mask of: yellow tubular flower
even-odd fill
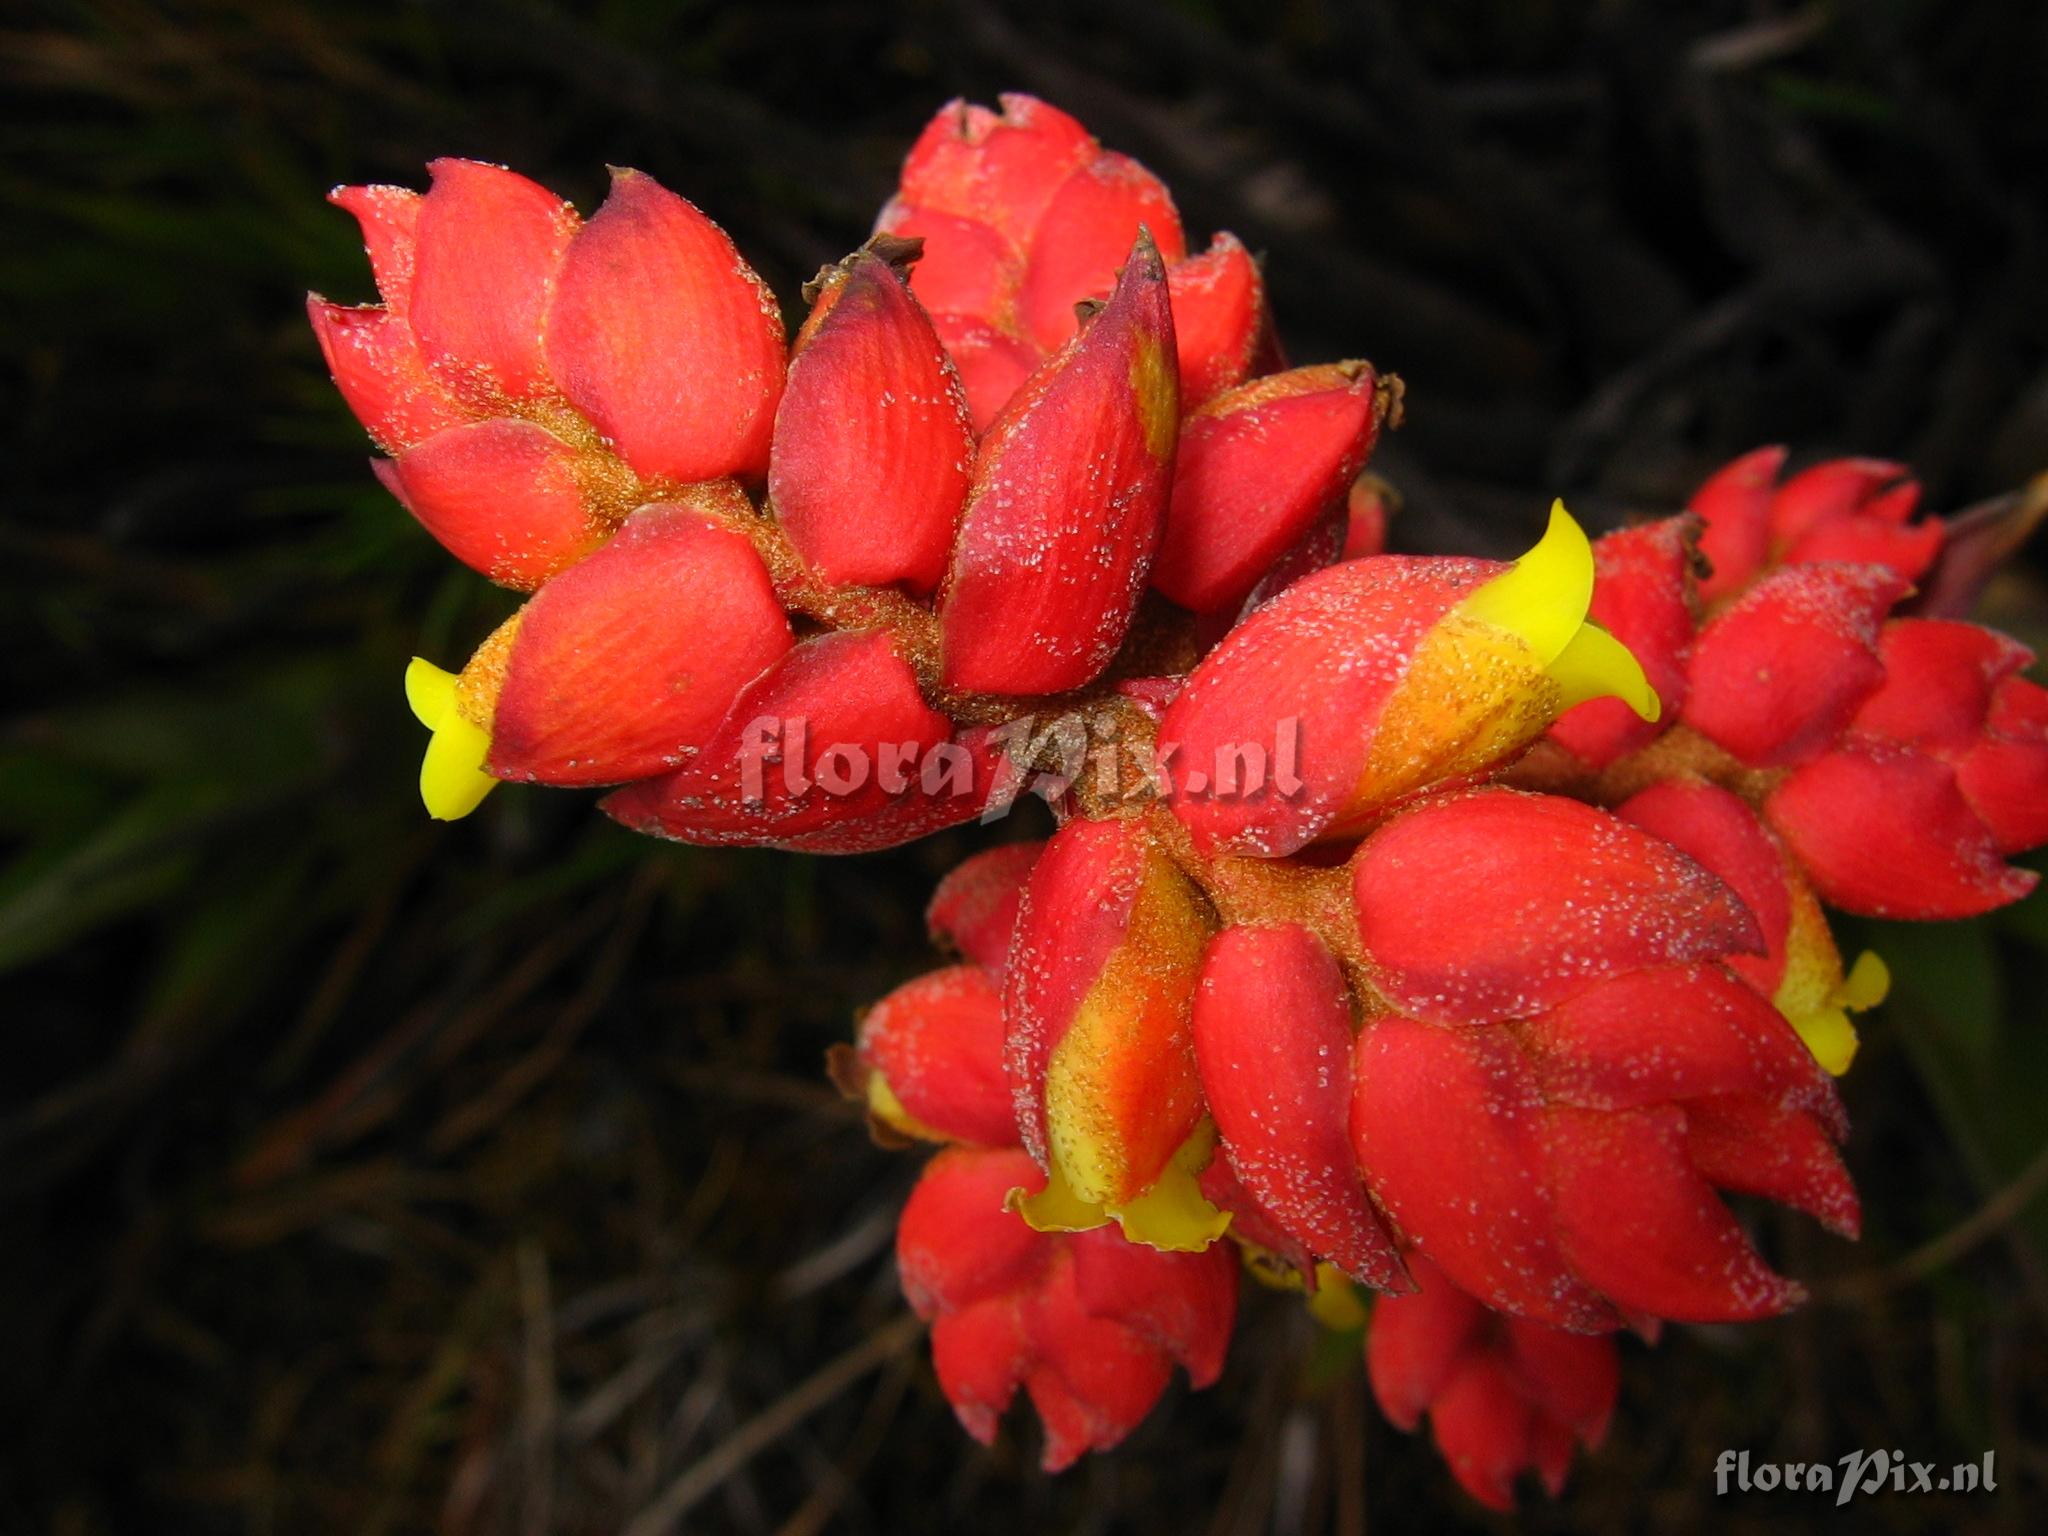
[[[1213,1122],[1205,1119],[1181,1146],[1157,1180],[1139,1195],[1120,1205],[1103,1205],[1078,1194],[1055,1148],[1045,1189],[1035,1195],[1012,1190],[1008,1203],[1034,1230],[1072,1232],[1091,1230],[1115,1219],[1129,1240],[1166,1251],[1201,1252],[1224,1233],[1232,1217],[1209,1202],[1199,1189],[1199,1176],[1214,1154],[1216,1134]]]
[[[1560,688],[1559,712],[1596,697],[1619,697],[1644,720],[1656,721],[1662,705],[1633,654],[1588,617],[1596,570],[1590,541],[1560,500],[1556,500],[1543,538],[1505,573],[1481,586],[1454,609],[1452,614],[1517,636]]]
[[[1858,1034],[1848,1015],[1869,1010],[1883,1001],[1890,988],[1889,968],[1875,952],[1864,951],[1841,980],[1832,987],[1818,1006],[1787,1012],[1788,1018],[1816,1059],[1829,1074],[1840,1077],[1850,1068],[1859,1045]]]
[[[421,798],[430,817],[446,821],[458,820],[473,811],[499,782],[483,770],[491,745],[490,734],[461,712],[457,695],[458,676],[415,656],[404,674],[406,697],[414,715],[432,734],[419,774]]]

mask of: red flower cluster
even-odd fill
[[[846,852],[900,842],[979,813],[1003,775],[1047,770],[1046,739],[1093,748],[1045,787],[1062,824],[1050,841],[979,854],[941,884],[930,922],[960,962],[903,985],[869,1011],[833,1069],[885,1140],[941,1142],[901,1219],[898,1265],[962,1424],[984,1441],[1021,1387],[1043,1419],[1049,1469],[1120,1440],[1181,1368],[1201,1387],[1222,1369],[1242,1257],[1343,1327],[1371,1288],[1370,1376],[1388,1417],[1410,1428],[1425,1414],[1458,1480],[1496,1506],[1528,1468],[1556,1493],[1574,1445],[1599,1442],[1615,1397],[1617,1329],[1773,1316],[1803,1295],[1761,1257],[1721,1195],[1763,1196],[1854,1237],[1860,1206],[1837,1150],[1848,1128],[1833,1085],[1887,979],[1873,955],[1844,966],[1822,908],[1936,919],[1985,911],[2032,888],[2006,858],[2048,840],[2048,692],[2020,677],[2028,653],[1981,627],[1894,613],[1944,545],[1898,465],[1848,460],[1780,479],[1782,451],[1755,453],[1714,476],[1685,515],[1588,540],[1562,508],[1518,562],[1381,555],[1390,492],[1360,469],[1400,392],[1360,362],[1279,370],[1256,266],[1227,234],[1192,258],[1164,186],[1042,102],[1010,96],[999,111],[949,105],[918,140],[876,237],[805,290],[811,309],[787,354],[776,306],[723,234],[689,203],[628,171],[590,221],[511,171],[442,161],[429,193],[351,187],[334,196],[361,219],[384,304],[311,311],[341,391],[390,458],[379,475],[452,553],[529,598],[456,675],[415,661],[407,691],[432,734],[421,789],[434,815],[464,814],[498,778],[618,787],[603,807],[631,827],[681,839]]]

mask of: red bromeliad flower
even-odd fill
[[[1556,1494],[1575,1444],[1598,1445],[1616,1394],[1615,1329],[1771,1317],[1804,1294],[1770,1267],[1721,1196],[1762,1196],[1853,1238],[1860,1218],[1834,1085],[1887,978],[1874,955],[1844,964],[1823,909],[1934,919],[1974,914],[2024,896],[2036,878],[2006,860],[2048,841],[2048,691],[2023,677],[2030,653],[1987,628],[1897,612],[1916,580],[1941,576],[1945,534],[1899,465],[1843,459],[1784,476],[1784,450],[1760,450],[1716,473],[1683,515],[1588,539],[1559,503],[1540,542],[1517,562],[1383,554],[1394,490],[1362,469],[1402,390],[1361,361],[1281,369],[1256,264],[1227,233],[1193,256],[1164,185],[1045,103],[1011,95],[998,110],[951,104],[919,138],[873,240],[813,280],[797,334],[724,233],[688,202],[629,170],[588,220],[523,176],[467,161],[436,162],[430,191],[343,187],[332,198],[361,220],[381,305],[309,304],[335,382],[380,449],[379,477],[452,554],[527,598],[456,673],[415,660],[406,694],[431,735],[420,782],[431,815],[463,816],[500,780],[611,788],[602,808],[628,827],[687,842],[849,853],[890,846],[1001,808],[1032,773],[1060,823],[1051,839],[977,854],[940,884],[928,921],[956,962],[905,983],[868,1010],[831,1069],[887,1144],[939,1143],[900,1222],[898,1267],[960,1421],[985,1442],[1020,1389],[1038,1410],[1050,1470],[1122,1440],[1181,1367],[1198,1388],[1217,1378],[1233,1327],[1238,1268],[1301,1291],[1331,1327],[1361,1327],[1360,1286],[1374,1292],[1369,1372],[1388,1417],[1431,1430],[1461,1484],[1499,1508],[1525,1468]]]

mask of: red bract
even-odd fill
[[[1690,508],[1703,522],[1700,547],[1713,569],[1701,584],[1702,596],[1711,603],[1738,592],[1771,566],[1834,562],[1882,565],[1907,583],[1916,580],[1932,565],[1944,541],[1939,521],[1908,522],[1918,505],[1919,488],[1902,465],[1881,460],[1847,459],[1824,462],[1778,482],[1788,451],[1775,447],[1758,450],[1726,465],[1697,490]]]
[[[1232,1170],[1266,1215],[1302,1247],[1368,1285],[1397,1290],[1409,1286],[1400,1262],[1358,1179],[1349,1144],[1347,1070],[1353,1035],[1351,994],[1334,956],[1305,928],[1287,925],[1225,929],[1208,945],[1191,1018],[1204,1095]]]
[[[1003,1067],[1003,1024],[998,987],[980,967],[964,965],[941,969],[902,985],[873,1006],[861,1019],[851,1080],[841,1084],[865,1100],[875,1118],[897,1132],[922,1139],[954,1140],[1000,1147],[1015,1144],[1016,1130],[1010,1091]]]
[[[1027,842],[996,847],[965,860],[940,882],[927,909],[927,923],[932,936],[998,978],[1005,971],[1024,886],[1043,849],[1043,842]]]
[[[1363,363],[1299,369],[1243,385],[1208,402],[1184,422],[1174,471],[1173,492],[1152,582],[1172,601],[1201,614],[1238,606],[1296,541],[1339,506],[1373,446],[1380,415],[1374,373]]]
[[[638,172],[616,169],[609,198],[568,248],[546,322],[548,367],[568,398],[641,477],[658,482],[693,482],[735,475],[756,478],[765,472],[775,409],[783,383],[783,331],[778,305],[720,228],[687,202]]]
[[[1049,841],[1025,885],[1006,978],[1007,1061],[1023,1144],[1053,1177],[1047,1197],[1024,1207],[1036,1225],[1089,1228],[1115,1217],[1131,1235],[1169,1245],[1202,1247],[1221,1232],[1223,1223],[1193,1189],[1209,1150],[1195,1140],[1203,1112],[1190,1026],[1190,1009],[1209,919],[1202,899],[1141,822],[1076,820]]]
[[[1775,767],[1810,756],[1838,736],[1860,704],[1885,676],[1875,645],[1885,615],[1905,590],[1905,581],[1880,567],[1817,565],[1776,571],[1745,592],[1702,631],[1695,645],[1691,684],[1682,719],[1750,766]]]
[[[384,306],[350,310],[310,297],[308,312],[342,394],[378,444],[396,457],[385,483],[453,554],[503,584],[529,590],[597,547],[640,502],[670,499],[686,485],[764,470],[770,425],[783,380],[782,327],[774,301],[722,232],[691,205],[637,172],[618,171],[609,199],[587,225],[545,188],[502,168],[461,160],[436,160],[428,194],[378,187],[336,189],[331,199],[359,217]]]
[[[1779,1008],[1826,1069],[1837,1075],[1848,1069],[1858,1039],[1847,1015],[1881,1001],[1889,981],[1882,963],[1867,953],[1847,975],[1812,888],[1780,840],[1765,827],[1750,806],[1728,791],[1696,779],[1672,778],[1639,793],[1617,808],[1621,816],[1682,850],[1727,883],[1755,919],[1766,948],[1762,955],[1730,955],[1724,962]]]
[[[1366,1360],[1375,1397],[1391,1423],[1412,1432],[1427,1413],[1436,1445],[1461,1486],[1482,1503],[1504,1512],[1514,1507],[1513,1485],[1524,1471],[1536,1471],[1551,1498],[1561,1495],[1575,1444],[1594,1450],[1603,1441],[1619,1390],[1619,1359],[1611,1335],[1581,1335],[1494,1313],[1462,1291],[1427,1261],[1415,1260],[1420,1289],[1411,1295],[1381,1298],[1372,1310]]]
[[[1064,1236],[1035,1233],[1003,1204],[1011,1188],[1035,1189],[1044,1178],[1028,1156],[1016,1151],[953,1149],[934,1157],[905,1207],[898,1228],[897,1258],[905,1294],[920,1316],[930,1319],[938,1380],[965,1429],[986,1445],[1020,1386],[1044,1422],[1044,1469],[1060,1471],[1089,1450],[1105,1450],[1120,1442],[1155,1405],[1177,1363],[1199,1389],[1219,1375],[1234,1320],[1237,1266],[1221,1248],[1198,1254],[1169,1254],[1128,1244],[1111,1229]]]
[[[912,671],[888,631],[840,631],[803,640],[760,673],[730,701],[715,729],[680,772],[623,789],[605,802],[605,810],[627,826],[689,843],[769,845],[868,818],[904,797],[938,797],[944,789],[926,773],[930,752],[952,734],[952,722],[925,703]]]
[[[1106,296],[1133,241],[1147,229],[1169,271],[1183,403],[1190,407],[1247,376],[1267,325],[1258,268],[1235,237],[1220,234],[1206,252],[1188,258],[1179,219],[1164,184],[1132,159],[1102,149],[1078,122],[1030,96],[1004,95],[1000,113],[955,100],[933,118],[906,161],[897,193],[877,225],[886,233],[923,240],[926,254],[910,278],[960,365],[977,428],[989,427],[1038,358],[1063,346],[1075,331],[1075,305]]]
[[[1176,378],[1170,365],[1172,325],[1158,253],[1141,238],[1113,295],[1078,337],[1031,380],[983,442],[939,607],[944,680],[949,687],[1009,695],[1043,694],[1079,687],[1097,676],[1118,651],[1139,601],[1163,526],[1178,419]]]
[[[1358,928],[1375,986],[1395,1007],[1449,1025],[1495,1023],[1551,1007],[1593,981],[1639,968],[1761,952],[1763,944],[1754,919],[1728,887],[1679,850],[1599,809],[1562,797],[1484,789],[1432,799],[1392,818],[1361,845],[1351,862]]]
[[[1715,1186],[1771,1195],[1852,1231],[1855,1201],[1828,1139],[1843,1129],[1827,1078],[1779,1012],[1716,961],[1761,948],[1754,922],[1724,885],[1665,843],[1577,802],[1485,789],[1428,803],[1396,818],[1362,845],[1353,863],[1360,934],[1375,987],[1399,1011],[1369,1021],[1357,1040],[1351,1129],[1360,1167],[1389,1222],[1463,1287],[1497,1308],[1570,1329],[1606,1327],[1633,1313],[1692,1320],[1734,1320],[1782,1311],[1802,1293],[1766,1269],[1713,1193]],[[1724,1132],[1732,1116],[1752,1133],[1747,1141]]]
[[[824,276],[811,317],[797,337],[775,428],[768,486],[775,513],[811,571],[828,584],[906,585],[916,593],[930,592],[943,574],[969,481],[974,446],[959,378],[901,273],[883,254],[864,250]]]
[[[696,502],[643,507],[600,551],[548,583],[481,648],[462,675],[467,717],[489,734],[488,770],[501,778],[570,785],[606,784],[645,777],[684,762],[708,741],[742,687],[791,646],[791,631],[755,549],[718,515],[720,496],[707,495]]]

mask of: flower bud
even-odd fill
[[[1342,501],[1373,445],[1379,422],[1376,376],[1365,364],[1336,364],[1268,376],[1219,395],[1183,423],[1164,535],[1152,574],[1154,587],[1193,613],[1210,613],[1242,604],[1270,568],[1322,517]]]
[[[497,778],[571,785],[603,784],[648,777],[683,761],[708,739],[742,687],[791,645],[789,626],[754,547],[725,521],[745,505],[734,489],[706,487],[690,502],[643,507],[604,548],[549,583],[484,643],[457,680],[417,660],[407,680],[415,711],[436,735],[423,769],[422,793],[431,814],[445,819],[467,813],[481,796],[474,774],[484,767]]]
[[[807,566],[827,585],[905,585],[920,595],[934,588],[943,574],[968,482],[974,446],[965,397],[952,364],[896,265],[866,248],[826,274],[811,316],[797,337],[776,419],[768,486],[776,515]]]
[[[1035,375],[983,441],[946,583],[939,600],[943,672],[948,687],[1012,695],[1051,693],[1081,686],[1099,674],[1117,652],[1138,602],[1162,527],[1178,420],[1171,319],[1159,253],[1141,238],[1111,299],[1070,346]]]
[[[1073,821],[1050,840],[1025,886],[1006,979],[1007,1059],[1023,1144],[1050,1174],[1048,1189],[1019,1207],[1035,1227],[1078,1231],[1116,1219],[1131,1239],[1166,1248],[1201,1248],[1218,1236],[1228,1220],[1202,1199],[1195,1182],[1209,1159],[1214,1137],[1202,1123],[1202,1099],[1191,1034],[1190,1009],[1209,918],[1199,895],[1139,821]]]
[[[1192,1012],[1193,1036],[1205,1099],[1236,1179],[1287,1234],[1352,1277],[1381,1289],[1405,1289],[1408,1281],[1390,1241],[1366,1198],[1351,1155],[1348,1131],[1348,1068],[1353,1038],[1351,994],[1336,960],[1315,936],[1297,925],[1225,928],[1207,946]]]
[[[1701,486],[1690,506],[1704,525],[1699,547],[1712,569],[1701,585],[1702,598],[1713,604],[1743,589],[1772,566],[1828,562],[1878,565],[1910,584],[1926,572],[1940,552],[1945,534],[1939,521],[1907,524],[1918,503],[1919,489],[1902,465],[1878,460],[1844,459],[1821,463],[1777,483],[1788,453],[1781,446],[1757,450],[1727,465]]]
[[[1559,504],[1543,541],[1516,563],[1390,557],[1347,563],[1306,577],[1251,615],[1198,666],[1163,722],[1159,743],[1167,773],[1181,773],[1172,806],[1203,851],[1283,856],[1319,839],[1358,835],[1399,798],[1496,767],[1526,748],[1565,707],[1605,694],[1624,698],[1644,717],[1656,717],[1658,704],[1633,656],[1602,629],[1585,621],[1595,576],[1590,545]],[[1298,777],[1286,784],[1279,773],[1240,795],[1222,778],[1226,755],[1277,737],[1299,745]]]
[[[916,1139],[1013,1146],[1016,1139],[1014,1112],[1003,1064],[1004,1031],[999,991],[988,975],[976,966],[948,967],[909,981],[878,1002],[862,1016],[855,1050],[834,1065],[842,1087],[866,1103],[872,1121],[892,1131]]]
[[[1426,1260],[1414,1261],[1421,1288],[1411,1295],[1382,1298],[1374,1307],[1367,1344],[1368,1373],[1379,1407],[1396,1427],[1411,1432],[1427,1412],[1438,1449],[1461,1486],[1484,1505],[1505,1512],[1513,1509],[1513,1484],[1523,1471],[1535,1469],[1552,1499],[1561,1494],[1575,1442],[1593,1450],[1603,1441],[1619,1391],[1619,1360],[1611,1335],[1582,1335],[1495,1313],[1462,1291]]]
[[[949,946],[999,980],[1006,969],[1024,886],[1045,845],[1040,841],[1002,845],[969,857],[940,881],[927,909],[927,926],[934,940]]]
[[[919,1315],[931,1320],[934,1362],[941,1387],[967,1433],[987,1445],[1020,1386],[1028,1394],[1044,1425],[1043,1467],[1059,1472],[1090,1450],[1106,1450],[1121,1441],[1159,1400],[1177,1363],[1199,1389],[1219,1375],[1234,1321],[1237,1269],[1226,1252],[1166,1253],[1128,1244],[1112,1230],[1057,1236],[1034,1232],[1002,1204],[1008,1188],[1037,1188],[1044,1176],[1022,1152],[953,1148],[931,1160],[905,1207],[898,1226],[897,1263],[906,1296]]]

